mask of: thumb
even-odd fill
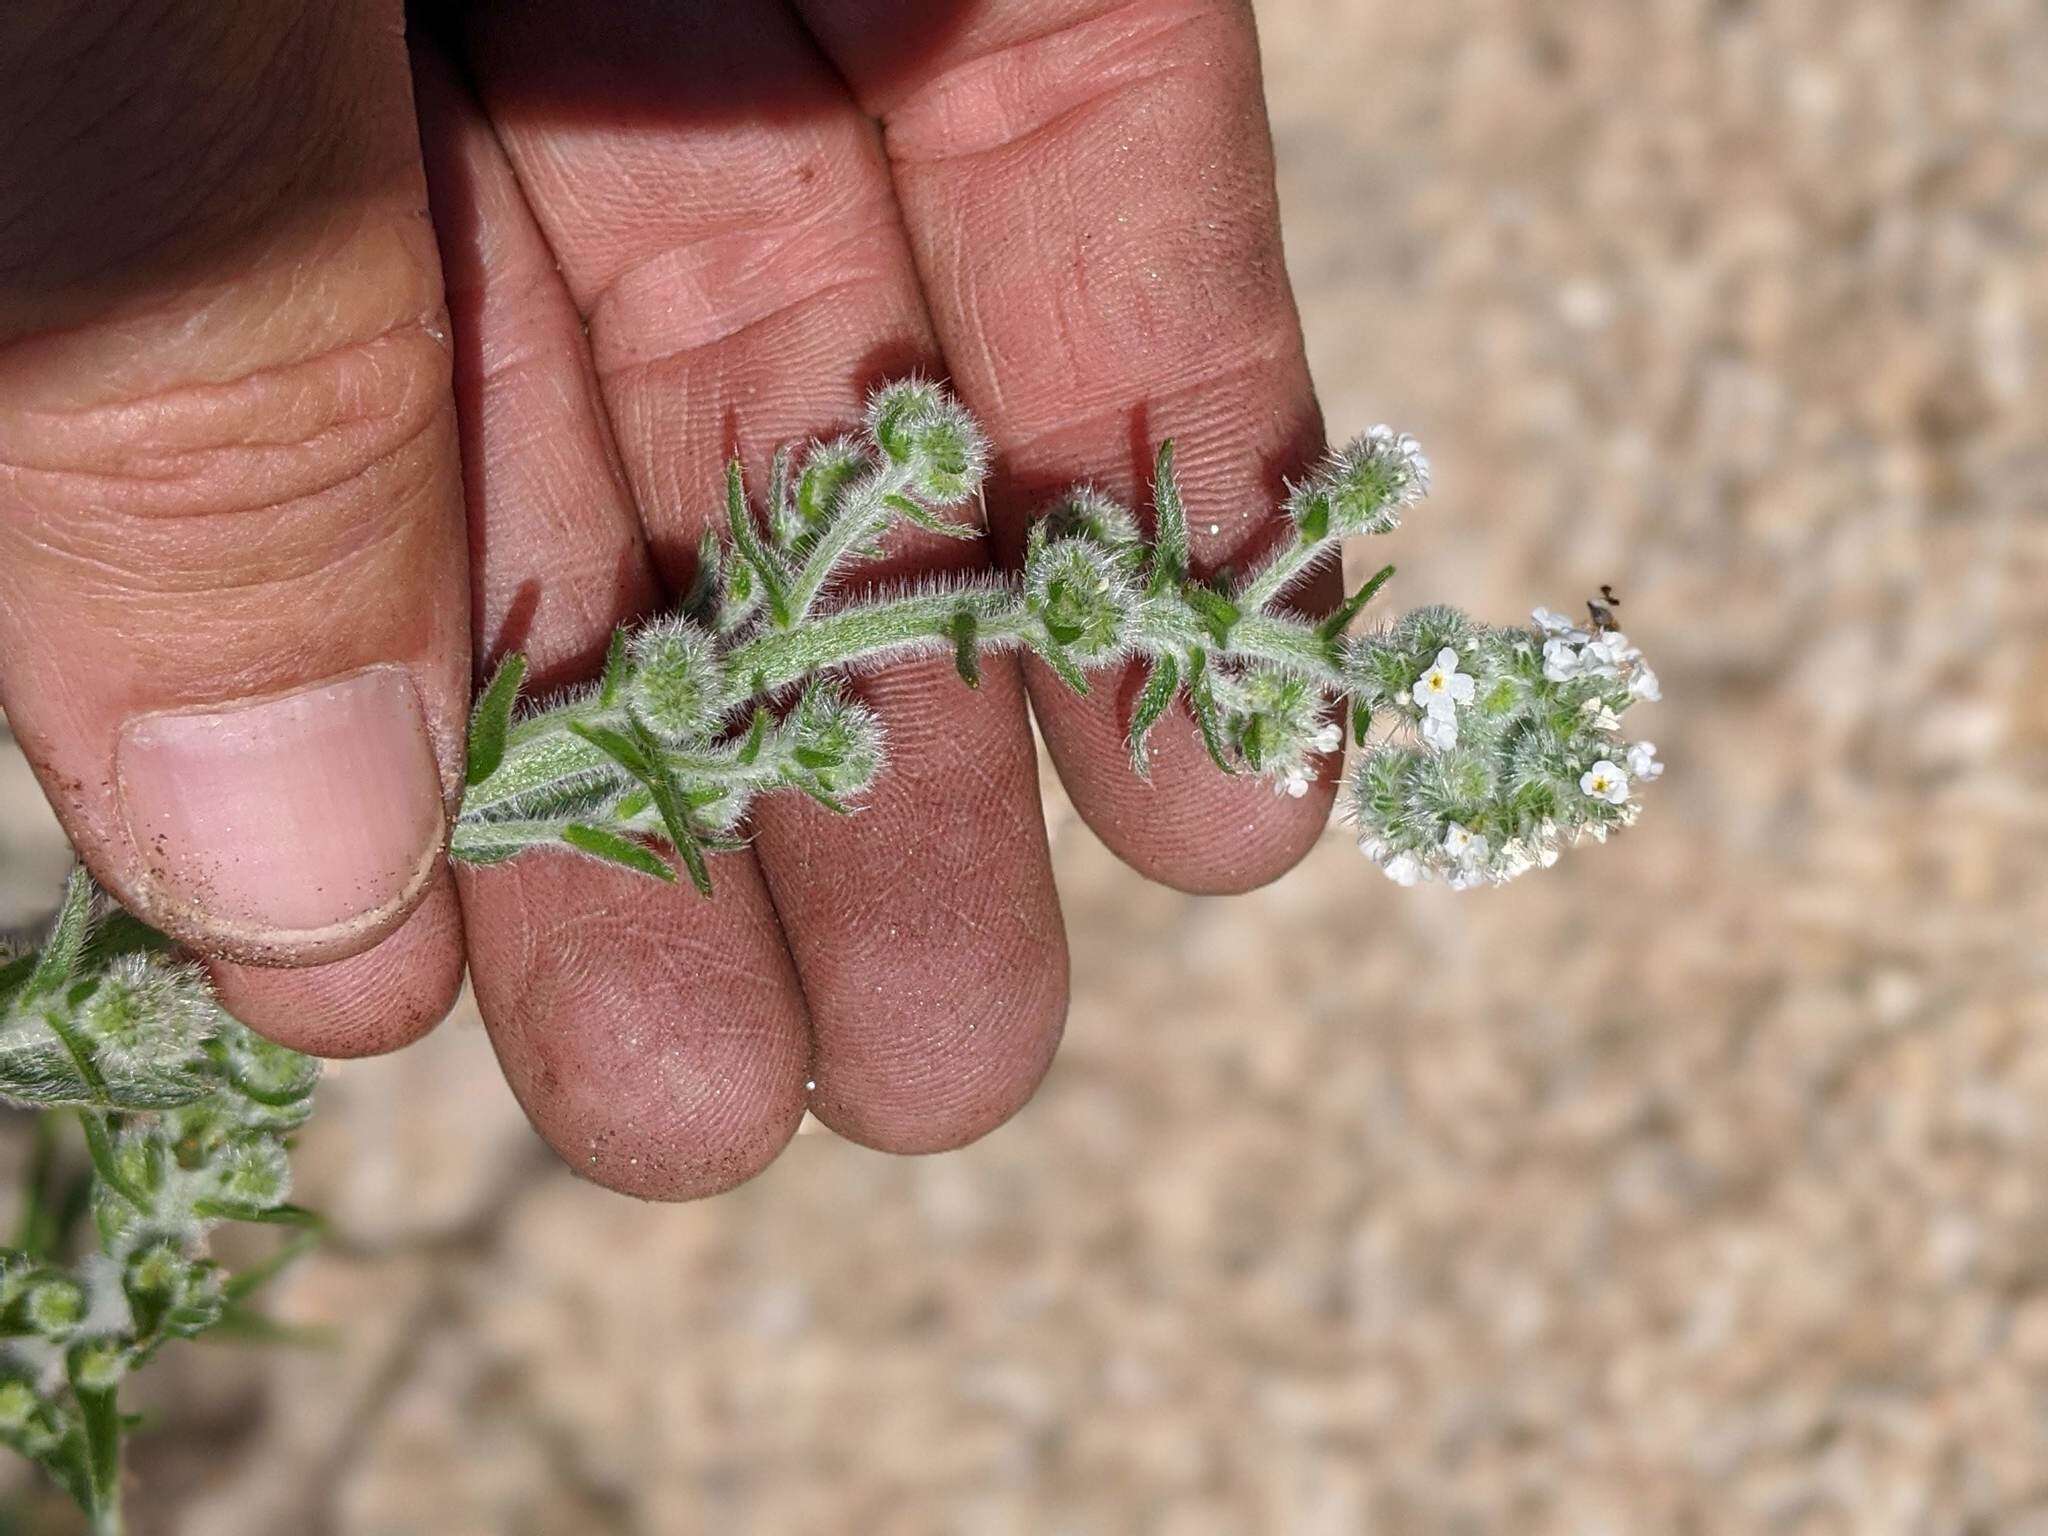
[[[460,786],[468,674],[466,561],[439,272],[425,206],[398,5],[154,0],[81,51],[68,25],[0,32],[0,143],[13,170],[0,184],[0,702],[74,842],[99,879],[154,925],[211,954],[289,965],[352,955],[392,931],[428,887]]]

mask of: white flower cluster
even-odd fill
[[[1639,812],[1638,789],[1663,773],[1654,743],[1621,740],[1622,715],[1635,704],[1659,697],[1657,677],[1626,637],[1609,628],[1579,628],[1547,608],[1538,608],[1530,630],[1479,629],[1449,610],[1427,610],[1354,646],[1350,664],[1357,696],[1391,713],[1397,728],[1368,752],[1354,773],[1348,810],[1360,829],[1360,848],[1396,883],[1406,887],[1441,878],[1452,890],[1507,882],[1532,869],[1552,866],[1569,843],[1633,824]]]
[[[1575,625],[1569,618],[1540,605],[1531,616],[1543,637],[1544,676],[1550,681],[1561,683],[1584,677],[1626,681],[1631,697],[1652,703],[1661,699],[1661,687],[1655,672],[1643,661],[1640,649],[1630,644],[1626,635],[1616,630],[1589,630]]]
[[[1368,454],[1397,468],[1401,489],[1393,499],[1397,510],[1413,505],[1429,493],[1432,473],[1430,462],[1416,437],[1408,433],[1398,433],[1389,425],[1382,423],[1373,425],[1363,436],[1362,445]]]
[[[1310,764],[1304,759],[1297,759],[1280,770],[1274,781],[1275,793],[1296,799],[1305,797],[1313,781]],[[1314,754],[1325,755],[1338,751],[1343,742],[1342,729],[1333,723],[1327,723],[1318,729],[1307,745]]]

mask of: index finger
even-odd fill
[[[956,386],[989,428],[1000,457],[990,519],[1013,543],[1043,503],[1079,479],[1142,506],[1156,443],[1175,438],[1198,567],[1246,566],[1278,532],[1281,483],[1317,459],[1324,443],[1283,258],[1254,23],[1244,0],[991,0],[965,10],[952,0],[798,0],[801,11],[871,113],[879,118],[934,323]],[[1133,777],[1123,735],[1136,677],[1105,676],[1081,699],[1034,663],[1030,689],[1051,753],[1078,808],[1104,842],[1143,874],[1187,890],[1242,890],[1279,876],[1303,855],[1326,822],[1335,787],[1329,775],[1302,799],[1277,798],[1263,782],[1220,776],[1180,711],[1156,731],[1151,784]],[[1335,569],[1303,590],[1304,605],[1327,608],[1337,600]],[[906,60],[904,39],[920,37],[922,52]]]

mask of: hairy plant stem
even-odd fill
[[[757,624],[724,655],[727,672],[755,706],[807,678],[956,648],[965,617],[976,655],[1023,646],[1042,653],[1051,642],[1015,585],[990,582],[851,605],[789,627]],[[449,850],[457,860],[491,863],[557,837],[572,811],[552,809],[628,788],[633,779],[616,759],[578,730],[625,727],[627,715],[595,693],[515,724],[507,735],[503,760],[489,779],[468,791]],[[1214,660],[1242,659],[1276,665],[1333,695],[1343,691],[1340,645],[1307,622],[1285,614],[1242,612],[1219,638],[1213,621],[1191,606],[1178,587],[1147,594],[1132,617],[1131,650],[1184,657],[1203,650]],[[663,761],[680,782],[694,789],[763,790],[781,783],[793,750],[785,734],[770,728],[749,750],[740,740],[696,751],[664,750]],[[641,818],[651,830],[659,821],[643,806]]]
[[[1336,552],[1339,541],[1331,537],[1312,541],[1298,536],[1289,539],[1269,555],[1265,563],[1248,578],[1235,594],[1235,601],[1248,610],[1263,610],[1306,577],[1320,561]]]

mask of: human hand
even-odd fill
[[[995,438],[994,555],[1014,554],[1029,512],[1075,479],[1133,496],[1160,437],[1176,437],[1201,561],[1239,563],[1269,526],[1276,485],[1322,447],[1279,244],[1251,14],[1238,0],[803,0],[802,4],[479,5],[416,36],[417,120],[397,6],[149,0],[112,9],[77,3],[1,20],[0,363],[0,697],[68,831],[100,879],[145,917],[208,955],[231,1007],[285,1043],[336,1055],[396,1048],[446,1012],[465,962],[508,1079],[542,1132],[580,1172],[635,1194],[677,1198],[725,1189],[766,1165],[809,1105],[842,1135],[902,1152],[961,1145],[1013,1113],[1046,1070],[1065,1009],[1066,964],[1023,705],[1028,685],[1060,773],[1089,823],[1142,873],[1194,891],[1241,890],[1291,866],[1327,817],[1329,784],[1296,801],[1215,773],[1185,718],[1160,726],[1150,786],[1131,777],[1122,737],[1129,682],[1075,700],[1055,680],[996,657],[972,694],[941,660],[864,679],[896,749],[862,816],[763,802],[752,851],[722,858],[716,899],[553,855],[450,875],[440,850],[460,786],[470,681],[503,649],[524,648],[543,688],[594,674],[611,629],[685,587],[728,453],[759,469],[775,446],[852,420],[866,386],[917,365],[946,372]],[[983,561],[982,547],[916,534],[890,546],[876,578]]]

